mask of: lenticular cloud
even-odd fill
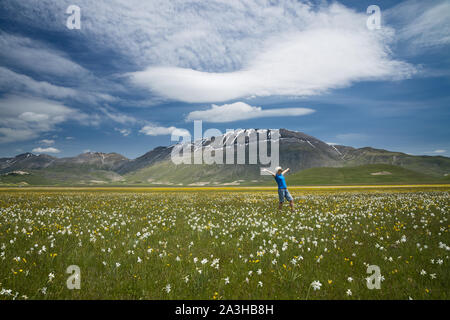
[[[316,11],[299,11],[299,19],[306,21],[303,27],[294,26],[288,31],[284,30],[263,40],[260,50],[249,52],[241,68],[227,72],[209,72],[174,66],[158,66],[152,65],[143,70],[129,74],[131,82],[166,98],[188,102],[217,102],[254,96],[286,95],[291,96],[306,96],[320,94],[328,90],[348,86],[355,82],[362,81],[401,79],[410,77],[415,71],[414,67],[404,62],[392,59],[388,46],[393,34],[391,29],[384,27],[380,30],[368,30],[366,26],[367,16],[363,13],[358,13],[341,5],[332,5]]]
[[[293,116],[303,116],[315,112],[315,110],[308,108],[284,108],[281,110],[277,108],[275,109],[263,109],[260,107],[249,105],[243,102],[236,102],[231,104],[217,105],[213,104],[210,109],[193,111],[188,114],[185,120],[187,121],[200,120],[207,122],[223,123],[228,122],[251,119],[257,118],[270,117]]]

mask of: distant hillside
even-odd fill
[[[129,159],[117,153],[87,152],[74,157],[58,158],[42,154],[25,153],[11,158],[0,158],[0,185],[16,184],[43,185],[222,185],[250,185],[271,183],[269,178],[260,175],[260,165],[249,164],[248,157],[250,147],[255,147],[250,137],[258,131],[270,147],[273,132],[266,129],[242,129],[221,136],[199,139],[187,145],[191,150],[204,151],[228,150],[243,147],[246,155],[246,164],[210,165],[175,165],[170,158],[172,150],[180,145],[158,147],[135,159]],[[280,165],[285,168],[291,168],[290,178],[297,184],[397,183],[426,183],[434,181],[449,181],[450,167],[450,158],[439,156],[414,156],[402,153],[367,147],[359,148],[337,145],[330,145],[316,138],[301,132],[279,129],[279,145]],[[391,167],[372,167],[367,165],[387,165]],[[371,174],[383,171],[391,174]]]
[[[289,185],[341,185],[364,184],[414,184],[437,183],[446,183],[450,181],[447,177],[438,178],[438,177],[420,173],[394,165],[378,164],[371,164],[362,166],[348,167],[327,167],[306,169],[298,172],[285,175]],[[150,184],[163,185],[203,185],[207,186],[224,185],[240,185],[244,186],[253,185],[274,185],[273,177],[265,176],[257,176],[258,171],[258,167],[253,167],[244,175],[230,183],[230,180],[235,177],[234,171],[242,169],[237,166],[190,166],[184,165],[176,166],[169,162],[162,162],[153,166],[146,168],[125,176],[125,181],[130,184],[139,184],[146,185]]]
[[[77,167],[67,168],[61,167],[53,167],[36,170],[27,170],[28,175],[0,174],[0,185],[58,185],[62,186],[81,185],[102,185],[116,183],[121,180],[123,180],[122,176],[112,171],[95,169],[84,167]]]
[[[397,166],[384,164],[372,164],[352,167],[330,168],[326,167],[322,168],[313,168],[304,170],[287,176],[286,179],[290,185],[341,185],[364,184],[414,184],[437,183],[445,183],[445,179],[417,172]]]
[[[123,176],[125,183],[132,184],[178,185],[217,185],[227,183],[241,184],[256,183],[263,181],[264,177],[259,175],[260,170],[259,166],[253,165],[188,165],[184,164],[178,165],[173,164],[170,160],[166,160],[130,173]]]
[[[346,166],[353,166],[367,164],[390,164],[400,166],[408,169],[427,174],[441,177],[450,172],[450,159],[443,156],[414,156],[399,152],[395,152],[367,147],[357,149],[350,147],[340,146],[336,146],[342,154],[342,159]]]
[[[87,152],[74,157],[60,158],[53,157],[45,154],[41,154],[37,155],[32,153],[26,153],[18,155],[13,158],[0,158],[0,173],[6,173],[19,170],[31,170],[50,169],[54,168],[59,169],[65,169],[70,170],[74,168],[84,168],[86,171],[95,169],[102,170],[115,170],[125,163],[130,161],[129,159],[117,153]]]

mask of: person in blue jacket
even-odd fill
[[[276,173],[274,173],[266,169],[263,169],[266,171],[270,173],[275,179],[278,185],[279,205],[279,209],[281,209],[285,199],[288,201],[292,212],[294,211],[294,205],[293,198],[289,192],[287,188],[287,187],[284,175],[291,170],[288,168],[283,171],[282,167],[277,167],[276,169]]]

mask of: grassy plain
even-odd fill
[[[0,299],[389,299],[449,299],[450,274],[448,257],[450,248],[449,224],[450,187],[446,185],[403,186],[297,187],[289,188],[296,201],[296,212],[292,213],[286,208],[278,213],[276,189],[260,187],[250,188],[10,188],[0,190]],[[65,271],[71,264],[80,267],[81,289],[69,290],[66,285],[69,275]],[[381,271],[381,289],[367,289],[368,265],[378,265]]]

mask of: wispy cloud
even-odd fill
[[[417,0],[411,0],[400,3],[382,14],[389,23],[397,25],[396,39],[409,49],[413,53],[417,53],[427,49],[439,47],[450,44],[450,21],[449,17],[450,7],[450,2],[446,0],[423,1]]]
[[[434,150],[433,153],[440,154],[446,153],[447,151],[448,150],[440,149],[436,149],[438,150]]]
[[[49,145],[53,145],[55,142],[55,140],[49,139],[45,139],[38,141],[43,144]]]
[[[67,106],[57,101],[33,97],[10,95],[0,98],[0,143],[4,143],[29,140],[39,137],[42,134],[55,130],[57,126],[67,121],[76,121],[83,125],[92,125],[98,123],[99,119],[95,114],[90,115],[73,108]]]
[[[243,102],[236,102],[231,104],[217,105],[212,105],[210,109],[190,112],[186,117],[186,121],[201,120],[207,122],[211,122],[220,123],[266,117],[302,116],[310,114],[314,112],[314,110],[309,108],[291,108],[263,109],[261,107],[249,105]]]
[[[129,74],[132,82],[166,98],[189,102],[214,102],[254,96],[284,95],[301,96],[316,95],[331,89],[346,87],[357,81],[387,80],[408,78],[416,72],[412,65],[392,58],[388,46],[393,34],[392,29],[386,27],[376,32],[368,30],[365,23],[367,16],[362,13],[357,13],[341,5],[333,4],[318,11],[308,10],[298,10],[298,19],[304,22],[302,27],[293,26],[288,30],[282,30],[275,36],[260,39],[263,45],[257,49],[245,53],[246,58],[239,69],[227,72],[214,72],[182,67],[151,66],[142,71],[134,72]]]
[[[69,121],[75,121],[84,126],[99,126],[100,124],[110,122],[122,124],[135,124],[140,122],[134,117],[117,111],[110,107],[102,107],[89,113],[84,112],[75,108],[69,107],[59,101],[31,96],[8,95],[0,98],[0,143],[5,143],[30,140],[38,137],[45,133],[53,131],[60,125]],[[125,136],[130,134],[130,129],[121,129],[120,132]],[[49,145],[55,141],[46,139],[41,142]],[[74,139],[71,137],[66,137],[67,140]]]
[[[77,91],[73,89],[54,85],[48,82],[44,81],[37,81],[30,77],[29,76],[17,73],[7,68],[0,66],[0,89],[9,92],[26,93],[36,95],[43,97],[52,98],[76,98],[77,94]]]
[[[64,100],[70,99],[79,102],[94,104],[101,102],[110,102],[115,100],[116,98],[108,94],[96,90],[96,88],[91,88],[94,90],[89,90],[81,87],[73,88],[55,85],[47,81],[40,81],[36,80],[31,77],[24,74],[18,73],[7,68],[0,66],[0,90],[13,94],[25,94],[41,98]]]
[[[93,49],[98,48],[116,53],[126,63],[116,64],[119,69],[130,77],[132,83],[144,88],[161,97],[189,102],[220,102],[252,96],[289,95],[301,96],[318,94],[331,89],[345,87],[357,81],[408,78],[415,72],[415,68],[407,63],[393,59],[388,45],[394,36],[393,29],[387,26],[374,32],[367,29],[365,12],[357,12],[340,4],[323,2],[319,5],[291,0],[277,2],[255,0],[241,1],[208,1],[194,0],[187,3],[183,0],[163,1],[80,1],[79,6],[83,8],[83,26],[79,34]],[[61,21],[64,4],[47,1],[31,0],[25,4],[10,0],[4,0],[4,11],[25,25],[63,32],[68,32]],[[40,45],[30,45],[24,40],[17,40],[19,48],[40,49]],[[71,68],[69,63],[64,63],[66,71]],[[141,71],[127,73],[131,69]]]
[[[81,102],[85,105],[99,106],[103,103],[111,103],[120,99],[114,96],[115,93],[122,93],[126,91],[117,79],[103,78],[96,75],[76,62],[65,52],[54,48],[51,42],[42,41],[21,35],[8,33],[0,30],[0,46],[9,50],[1,50],[0,55],[1,62],[0,71],[0,90],[11,94],[32,96],[39,98],[57,100],[64,104],[68,101]],[[41,3],[36,6],[44,5],[48,7],[49,3]],[[44,10],[53,10],[53,6]]]
[[[0,141],[1,143],[27,140],[38,137],[40,133],[46,132],[54,130],[55,126],[65,121],[71,117],[77,117],[82,115],[78,111],[70,108],[56,101],[23,97],[15,96],[7,96],[0,99]]]
[[[120,129],[121,128],[115,128],[114,130],[120,133],[124,136],[127,136],[131,134],[131,130],[129,129],[124,128]]]
[[[106,117],[108,119],[121,124],[132,124],[138,122],[139,122],[135,117],[118,112],[113,109],[114,108],[108,107],[109,108],[103,107],[99,107],[100,110]]]
[[[34,72],[39,74],[56,76],[61,77],[81,77],[86,75],[90,72],[74,62],[62,52],[50,48],[46,45],[35,40],[25,37],[13,35],[0,31],[0,46],[9,50],[0,50],[0,57],[4,63]]]

